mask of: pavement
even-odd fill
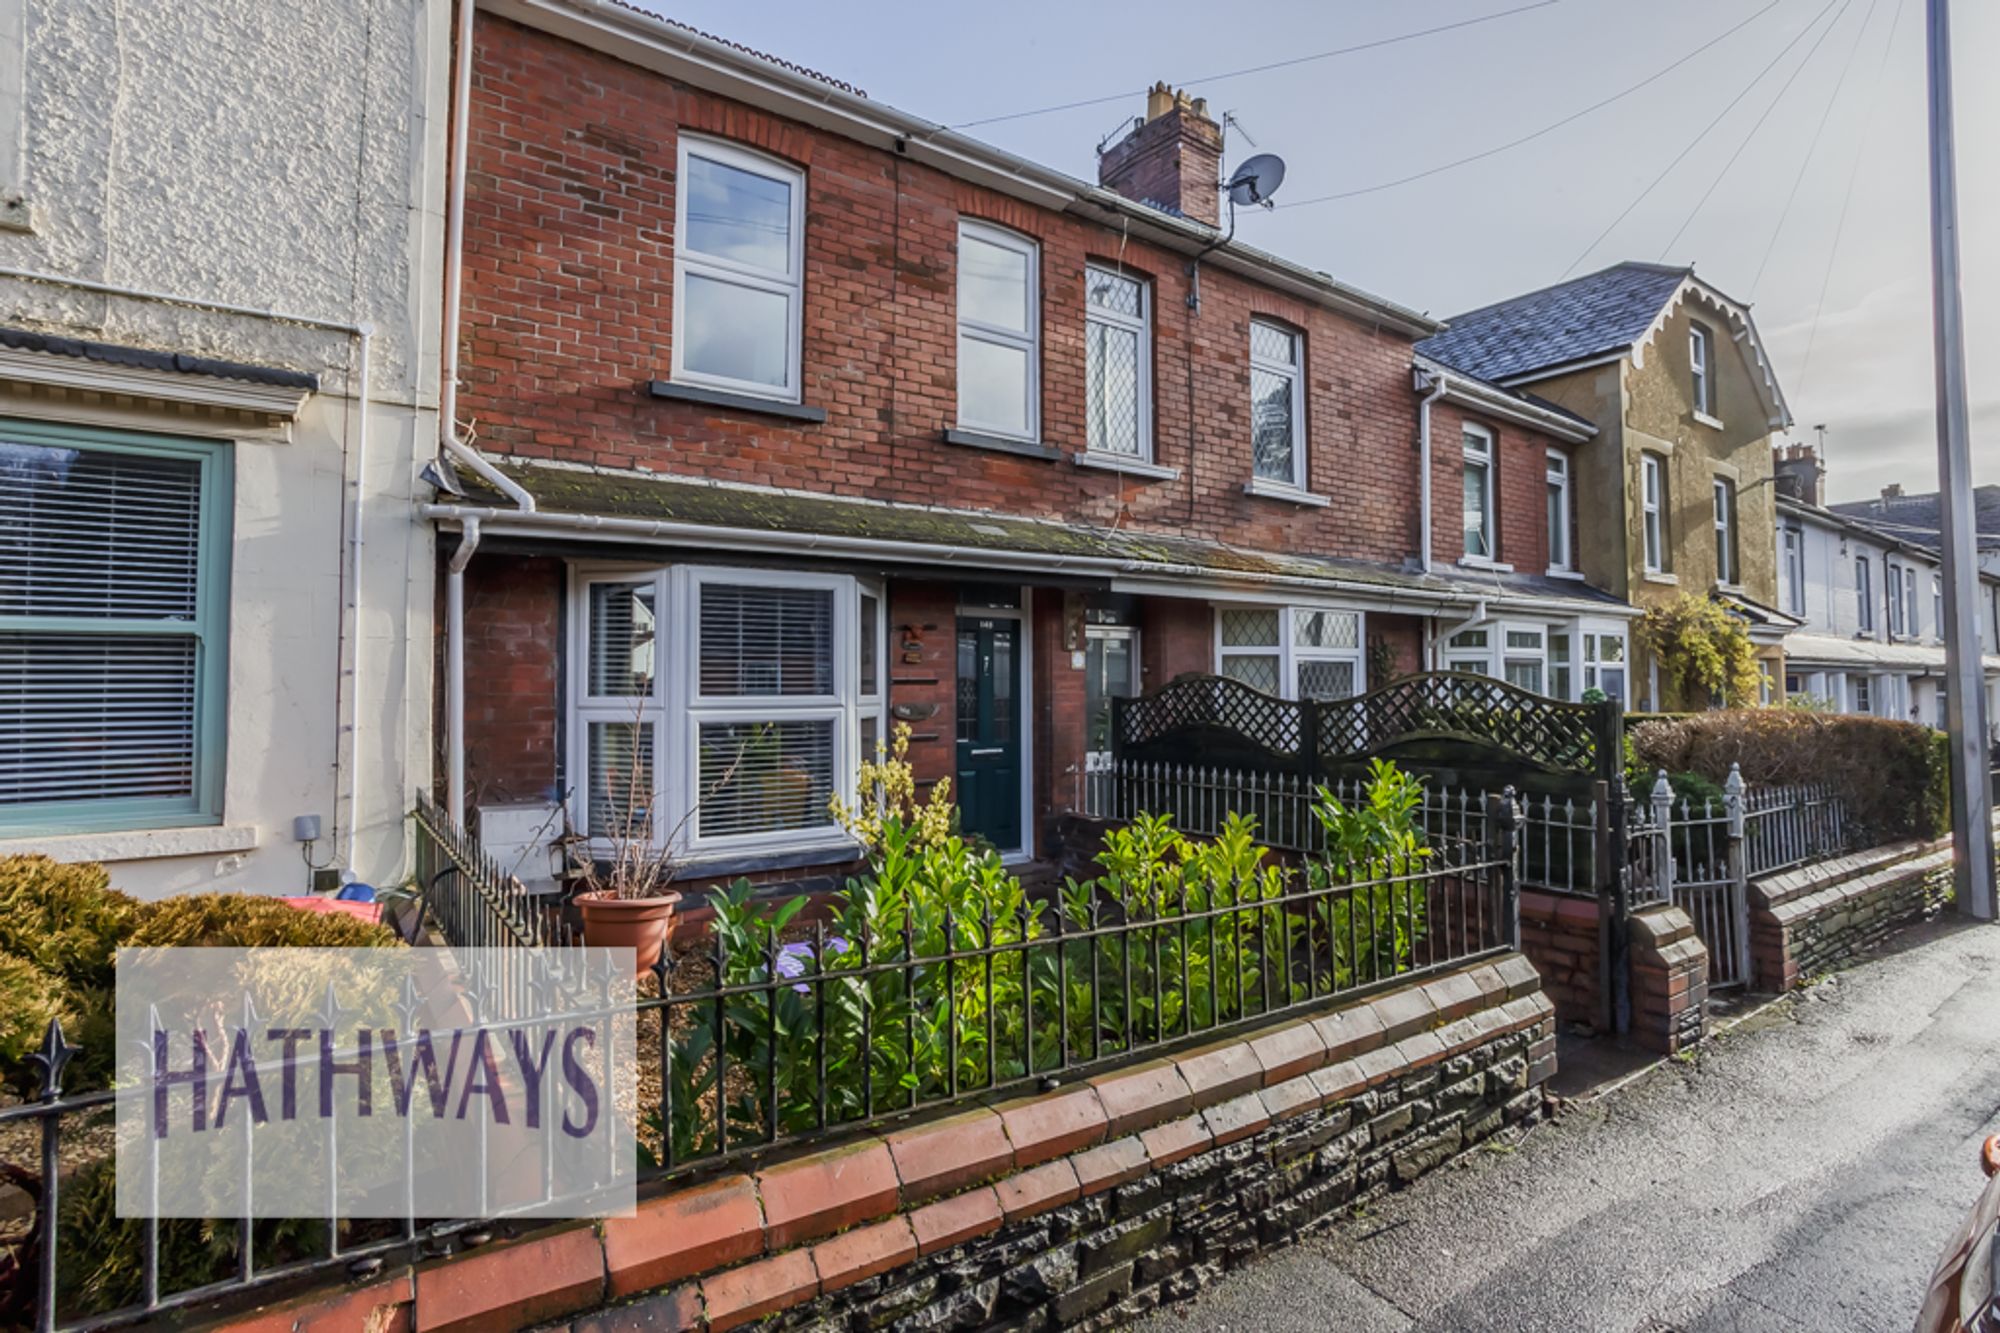
[[[1905,930],[1869,959],[1747,1015],[1693,1057],[1666,1061],[1600,1097],[1577,1102],[1512,1145],[1474,1152],[1303,1241],[1230,1274],[1192,1302],[1154,1312],[1139,1327],[1144,1333],[1439,1330],[1741,1331],[1910,1329],[1935,1260],[1985,1183],[1976,1159],[1982,1138],[2000,1129],[2000,929],[1947,920]]]

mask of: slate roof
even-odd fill
[[[665,23],[758,60],[815,80],[855,96],[866,98],[866,92],[854,85],[811,68],[694,27],[646,5],[626,0],[611,0],[617,6]]]
[[[1864,523],[1888,536],[1935,552],[1942,551],[1940,494],[1932,492],[1826,505],[1831,512]],[[2000,549],[2000,485],[1983,485],[1974,488],[1975,522],[1979,548]]]
[[[0,347],[138,368],[237,380],[316,392],[320,383],[314,374],[275,367],[222,360],[74,338],[9,327],[0,327]]]
[[[1495,382],[1630,347],[1645,334],[1670,298],[1693,269],[1627,261],[1598,272],[1449,318],[1446,330],[1418,343],[1416,351],[1461,371]]]
[[[1150,564],[1171,571],[1195,569],[1221,580],[1243,575],[1336,582],[1379,589],[1386,597],[1402,592],[1459,598],[1510,594],[1571,602],[1586,611],[1622,607],[1618,600],[1576,581],[1464,571],[1426,575],[1382,564],[1254,549],[1192,538],[941,507],[883,503],[727,485],[651,474],[556,466],[496,457],[489,461],[533,494],[541,512],[644,519],[753,532],[802,533],[928,546],[949,545],[970,553],[962,563],[977,568],[977,552],[991,552],[994,568],[1008,568],[1006,556],[1013,552],[1126,562],[1129,572],[1143,575]],[[507,500],[466,474],[467,503],[510,509]]]

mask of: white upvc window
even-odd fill
[[[1904,569],[1894,561],[1886,564],[1888,616],[1888,632],[1893,639],[1905,635],[1904,600],[1902,594]]]
[[[957,351],[958,425],[967,430],[1027,441],[1039,440],[1039,385],[1040,351],[1039,250],[1034,240],[990,224],[961,219],[958,232]]]
[[[881,737],[886,659],[881,589],[845,576],[719,567],[584,572],[574,604],[572,719],[573,819],[600,853],[624,844],[668,848],[697,859],[717,853],[847,847],[848,840],[829,812],[833,796],[851,797],[858,761]]]
[[[1658,455],[1647,453],[1642,455],[1642,498],[1643,566],[1647,573],[1660,573],[1666,570],[1665,522],[1666,496],[1663,462]]]
[[[1095,263],[1086,267],[1086,446],[1089,453],[1150,463],[1152,450],[1151,351],[1151,309],[1148,283]]]
[[[1724,584],[1738,583],[1737,550],[1735,524],[1736,514],[1735,491],[1734,484],[1725,478],[1715,477],[1712,484],[1716,571],[1717,582]],[[1794,581],[1799,584],[1804,583],[1802,577]]]
[[[1599,690],[1607,697],[1623,702],[1627,697],[1628,668],[1626,634],[1622,626],[1614,627],[1583,621],[1580,635],[1583,652],[1581,685],[1584,691]]]
[[[1364,616],[1360,611],[1301,607],[1251,607],[1229,606],[1217,608],[1218,673],[1270,694],[1292,699],[1339,699],[1362,693],[1366,688],[1363,658]]]
[[[1902,569],[1902,596],[1905,633],[1911,638],[1918,638],[1921,633],[1917,596],[1916,569],[1906,564]]]
[[[1874,613],[1874,598],[1872,588],[1872,563],[1869,556],[1864,553],[1856,556],[1855,565],[1855,578],[1857,617],[1857,625],[1860,632],[1872,634],[1875,628]]]
[[[1932,615],[1933,637],[1941,639],[1944,637],[1944,608],[1941,576],[1932,575]]]
[[[1253,477],[1258,481],[1301,491],[1307,490],[1307,466],[1304,353],[1304,339],[1298,332],[1267,320],[1253,319],[1250,323],[1250,381],[1252,404]]]
[[[1494,484],[1495,454],[1493,433],[1482,426],[1467,422],[1462,428],[1464,462],[1463,479],[1463,547],[1465,559],[1475,562],[1490,562],[1496,560]]]
[[[1570,475],[1568,455],[1556,450],[1549,450],[1546,455],[1546,487],[1548,567],[1551,572],[1571,572],[1575,568],[1571,526]]]
[[[674,381],[791,402],[800,401],[805,174],[795,167],[728,143],[685,135],[679,139],[675,229],[672,370]]]
[[[1712,370],[1712,339],[1709,329],[1701,323],[1691,321],[1689,327],[1689,350],[1691,385],[1691,395],[1694,411],[1701,416],[1713,418]]]
[[[1559,647],[1558,667],[1562,692],[1554,697],[1567,697],[1569,678],[1569,634],[1554,634],[1543,624],[1489,621],[1455,632],[1446,639],[1444,649],[1445,669],[1503,679],[1511,684],[1537,694],[1550,693],[1551,649]]]

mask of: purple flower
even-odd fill
[[[805,975],[813,955],[813,945],[809,942],[797,942],[780,947],[777,958],[777,968],[779,975],[788,978],[797,978]],[[847,940],[833,935],[826,940],[831,952],[844,951],[847,947]],[[792,987],[796,992],[807,995],[810,991],[809,984],[801,983]],[[823,964],[810,970],[817,971],[823,970]]]

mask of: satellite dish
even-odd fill
[[[1246,160],[1236,170],[1225,187],[1233,204],[1244,206],[1267,204],[1283,182],[1286,168],[1282,159],[1273,154],[1258,154]]]

